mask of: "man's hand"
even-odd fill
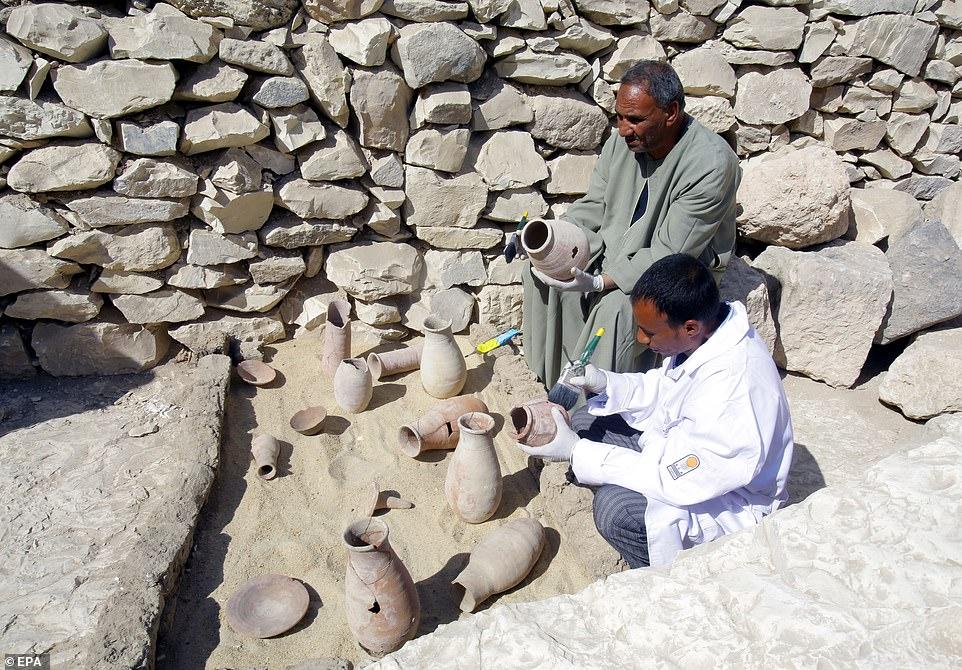
[[[603,275],[593,275],[576,268],[572,268],[573,278],[567,281],[554,279],[540,272],[532,266],[531,273],[546,285],[554,288],[560,291],[576,291],[584,293],[603,291],[605,284]]]
[[[575,445],[580,438],[568,425],[561,410],[553,406],[551,413],[556,425],[556,436],[552,441],[542,447],[532,447],[519,444],[520,448],[527,454],[549,461],[569,461]]]
[[[589,363],[585,366],[583,375],[573,377],[567,382],[572,386],[580,388],[585,392],[596,394],[604,392],[607,386],[607,377],[604,371]]]

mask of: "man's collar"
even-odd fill
[[[740,302],[734,301],[727,303],[729,307],[728,315],[711,336],[682,362],[676,366],[674,356],[670,366],[666,371],[666,376],[674,380],[678,379],[684,374],[690,374],[703,364],[735,346],[739,342],[749,333],[750,325],[748,321],[746,309]]]

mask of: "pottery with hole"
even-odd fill
[[[532,265],[542,273],[555,279],[566,281],[572,279],[572,268],[585,269],[589,260],[590,249],[587,236],[584,230],[574,224],[562,219],[550,220],[537,218],[529,221],[522,230],[521,244]]]
[[[236,367],[238,375],[244,382],[257,386],[263,386],[272,382],[276,378],[277,372],[273,367],[261,361],[255,360],[243,360]]]
[[[304,617],[309,605],[309,595],[305,586],[299,581],[283,575],[269,574],[257,577],[247,582],[231,595],[226,606],[226,619],[233,630],[242,635],[257,638],[267,638],[279,635],[291,629]]]
[[[427,451],[455,449],[461,432],[457,420],[461,415],[472,412],[487,412],[488,408],[482,400],[475,394],[454,397],[437,403],[433,408],[413,422],[401,426],[398,436],[400,451],[413,458]]]
[[[271,480],[276,476],[277,472],[276,466],[278,457],[280,452],[280,444],[274,437],[264,434],[256,436],[252,441],[251,449],[257,470],[257,476],[264,480]]]
[[[467,370],[464,356],[454,339],[450,322],[431,315],[423,321],[424,340],[420,368],[422,386],[427,393],[436,398],[445,399],[455,396],[463,389],[467,376]]]
[[[422,343],[392,351],[381,353],[372,353],[368,355],[367,360],[374,380],[379,380],[383,378],[407,372],[418,369],[421,365]]]
[[[312,406],[298,411],[290,418],[290,426],[300,434],[309,436],[317,434],[321,431],[323,423],[327,416],[327,410],[322,406]]]
[[[351,306],[346,300],[337,299],[330,302],[327,309],[327,320],[324,330],[321,358],[321,370],[328,378],[332,380],[341,361],[351,357],[351,323],[350,314]]]
[[[563,407],[544,399],[527,403],[511,408],[509,415],[513,428],[510,432],[511,437],[521,444],[532,447],[540,447],[546,445],[554,439],[557,429],[551,410],[556,407],[563,413],[566,423],[570,420],[568,413]]]
[[[334,376],[334,396],[337,403],[344,411],[354,413],[362,412],[369,403],[373,394],[373,383],[371,374],[366,362],[360,358],[351,358],[341,361]]]
[[[484,522],[496,512],[501,502],[503,485],[500,465],[494,445],[493,436],[495,425],[494,418],[484,412],[473,412],[462,415],[458,420],[460,432],[459,441],[448,467],[445,480],[444,491],[449,505],[464,522],[475,524]]]

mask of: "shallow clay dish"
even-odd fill
[[[262,386],[271,383],[275,378],[277,373],[275,369],[261,361],[255,360],[244,360],[237,365],[237,370],[238,374],[243,381],[256,386]]]
[[[290,422],[291,427],[296,431],[304,435],[313,435],[320,432],[323,422],[327,415],[326,409],[322,406],[311,406],[297,412],[291,417]]]
[[[269,573],[250,580],[233,593],[227,604],[226,617],[232,629],[240,634],[257,638],[269,638],[288,631],[300,621],[308,610],[309,596],[306,587],[300,582],[287,576]]]

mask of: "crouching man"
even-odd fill
[[[786,482],[793,451],[793,436],[789,408],[779,374],[765,344],[749,322],[742,303],[722,303],[710,271],[695,258],[678,253],[659,260],[643,273],[630,295],[638,342],[667,357],[661,368],[642,373],[615,374],[587,365],[584,376],[571,380],[589,396],[588,404],[573,414],[570,429],[558,410],[554,410],[558,430],[554,441],[542,447],[522,447],[528,454],[548,460],[568,460],[577,483],[595,488],[593,506],[596,528],[632,568],[670,563],[678,551],[757,524],[787,499]]]

